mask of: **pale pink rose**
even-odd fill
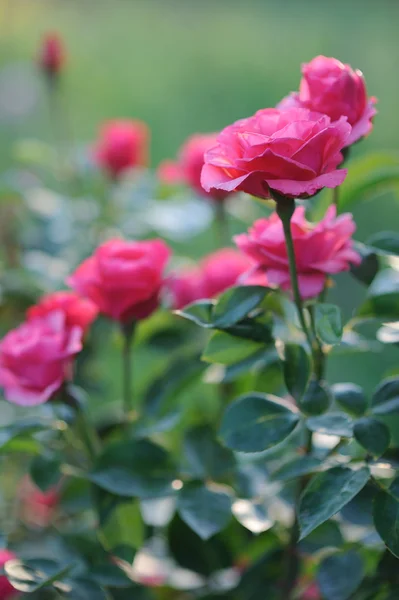
[[[345,145],[352,129],[344,116],[333,124],[328,116],[305,109],[295,108],[284,110],[270,108],[258,111],[254,116],[239,121],[225,128],[218,136],[216,145],[205,153],[205,164],[202,171],[201,184],[207,192],[214,189],[228,191],[240,190],[252,195],[265,199],[271,197],[273,191],[290,198],[308,198],[324,187],[334,188],[342,183],[348,171],[336,168],[344,160],[341,151]]]
[[[124,323],[145,318],[155,311],[159,305],[160,290],[164,280],[164,271],[170,255],[170,249],[162,240],[130,241],[119,239],[112,239],[99,246],[91,257],[85,260],[67,280],[68,284],[77,292],[93,301],[98,307],[100,312],[112,319]]]
[[[377,112],[375,108],[376,98],[372,97],[368,98],[364,77],[360,70],[353,70],[351,66],[343,63],[336,59],[323,56],[316,56],[311,62],[302,65],[302,76],[299,92],[292,93],[278,104],[278,108],[302,107],[328,115],[332,121],[336,121],[343,117],[347,117],[348,122],[352,127],[351,135],[347,138],[345,146],[349,146],[372,131],[372,120]]]
[[[144,167],[148,165],[149,145],[149,130],[145,123],[137,120],[124,120],[123,119],[109,121],[103,124],[101,128],[99,137],[95,145],[93,153],[95,162],[113,179],[118,178],[124,171],[138,167]]]
[[[0,384],[4,389],[4,395],[7,400],[13,403],[25,406],[31,406],[43,403],[50,399],[70,375],[73,359],[76,354],[82,349],[82,339],[83,331],[79,326],[70,327],[66,325],[65,315],[62,311],[56,310],[47,315],[33,319],[24,323],[17,328],[9,332],[0,342]]]
[[[41,298],[37,304],[29,308],[27,312],[27,316],[28,320],[44,316],[55,310],[61,310],[65,315],[65,322],[67,327],[79,326],[85,333],[98,315],[98,308],[93,302],[85,298],[83,298],[71,291],[58,291],[46,295]]]
[[[361,258],[353,248],[352,237],[356,227],[351,214],[343,214],[336,217],[336,208],[333,204],[327,210],[325,217],[319,223],[311,224],[305,219],[305,207],[298,207],[294,213],[291,224],[297,267],[300,291],[302,298],[307,299],[317,296],[323,289],[326,282],[327,275],[349,270],[350,264],[360,264]],[[236,236],[235,241],[239,248],[257,263],[255,267],[240,279],[244,283],[276,285],[284,290],[290,290],[291,286],[287,253],[282,223],[277,214],[273,213],[270,217],[256,221],[247,233]]]
[[[9,581],[6,575],[0,575],[0,600],[9,600],[17,598],[18,593]],[[17,558],[14,553],[7,549],[0,549],[0,567],[4,567],[5,563],[9,561]]]
[[[29,476],[25,476],[22,480],[18,490],[18,494],[21,514],[20,515],[21,519],[30,526],[42,528],[47,527],[51,524],[58,507],[60,499],[60,493],[59,486],[55,486],[44,492],[39,489],[33,482]]]
[[[221,201],[225,199],[229,194],[229,192],[221,189],[212,189],[206,192],[201,184],[201,173],[204,163],[204,153],[216,144],[217,136],[216,132],[208,134],[195,134],[188,138],[179,151],[178,161],[174,162],[170,161],[166,161],[159,166],[158,171],[158,177],[162,182],[167,184],[184,183],[192,188],[195,192],[212,200]]]

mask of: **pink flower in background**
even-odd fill
[[[351,214],[343,214],[336,217],[336,206],[330,206],[320,223],[312,224],[306,220],[304,207],[297,207],[292,218],[291,226],[296,258],[300,292],[303,299],[315,297],[323,290],[327,275],[349,270],[350,263],[359,265],[361,258],[353,248],[352,237],[356,227]],[[236,236],[235,241],[239,248],[256,262],[256,267],[241,279],[243,283],[268,284],[280,287],[284,290],[290,290],[290,281],[289,266],[282,223],[275,212],[270,217],[256,221],[247,233]]]
[[[145,123],[137,120],[113,120],[104,123],[94,149],[94,158],[99,167],[103,169],[112,179],[118,178],[124,171],[138,167],[144,167],[148,165],[149,143],[149,131]]]
[[[92,256],[85,260],[67,280],[68,284],[80,294],[92,300],[98,307],[99,311],[110,318],[124,323],[145,318],[155,311],[159,305],[159,297],[164,278],[164,271],[171,253],[169,248],[163,241],[158,239],[142,241],[127,241],[120,239],[114,239],[106,242],[98,247]]]
[[[197,300],[214,298],[221,293],[236,284],[240,276],[247,271],[253,263],[248,257],[234,249],[230,248],[224,248],[213,253],[205,257],[196,268],[188,269],[172,274],[168,279],[167,284],[167,288],[172,298],[172,305],[174,309],[179,309]]]
[[[21,514],[21,519],[30,526],[42,528],[49,526],[52,521],[60,501],[60,491],[58,486],[54,486],[45,492],[41,491],[33,482],[29,476],[25,476],[21,482],[18,492]]]
[[[53,77],[59,74],[63,67],[66,59],[64,45],[61,37],[56,33],[47,33],[43,38],[40,49],[38,59],[38,64],[47,75]]]
[[[9,581],[5,575],[0,575],[0,600],[9,600],[13,598],[16,598],[18,593]],[[17,558],[14,553],[7,549],[0,549],[0,568],[4,567],[5,563],[9,561]]]
[[[205,191],[201,184],[201,173],[204,163],[204,153],[216,144],[217,136],[216,132],[209,134],[196,134],[190,137],[182,146],[179,153],[178,162],[168,161],[161,163],[158,169],[158,177],[164,183],[169,184],[184,183],[192,188],[195,192],[212,200],[220,201],[225,199],[229,194],[229,192],[221,189],[213,189],[209,191]]]
[[[300,600],[321,600],[321,595],[319,587],[317,583],[313,582],[306,588],[300,597]]]
[[[347,142],[351,129],[344,116],[333,124],[328,116],[305,109],[295,108],[284,110],[270,108],[261,110],[251,117],[239,121],[227,127],[218,135],[216,144],[205,153],[205,164],[202,171],[201,184],[208,193],[215,189],[229,192],[239,190],[264,199],[271,197],[271,189],[289,198],[308,198],[324,187],[334,188],[342,183],[348,171],[336,168],[344,160],[341,151]]]
[[[352,131],[346,142],[347,147],[372,131],[372,119],[376,113],[375,105],[376,101],[375,97],[368,98],[365,81],[361,71],[352,69],[350,65],[343,63],[336,59],[323,56],[316,56],[311,62],[302,65],[302,76],[299,92],[292,93],[280,102],[278,108],[302,107],[328,115],[332,121],[336,121],[345,116],[352,127]]]
[[[70,291],[58,291],[42,297],[37,304],[29,308],[27,312],[27,316],[28,320],[44,316],[56,310],[61,310],[65,315],[65,322],[66,326],[71,328],[78,325],[85,333],[97,316],[98,312],[98,308],[93,302]]]
[[[31,406],[43,403],[51,398],[69,376],[74,356],[82,349],[82,330],[79,326],[67,327],[65,315],[62,311],[57,310],[45,316],[36,318],[26,322],[8,333],[0,342],[0,384],[4,389],[4,396],[10,402],[24,406]]]

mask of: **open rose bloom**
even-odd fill
[[[311,224],[306,220],[304,207],[299,207],[295,210],[291,223],[291,227],[295,252],[300,292],[303,299],[313,298],[321,293],[326,282],[327,275],[349,270],[350,264],[360,264],[361,258],[353,248],[352,237],[356,227],[351,215],[346,213],[336,217],[336,206],[330,206],[325,216],[319,223]],[[291,284],[288,259],[282,222],[275,212],[271,217],[256,221],[247,233],[236,236],[235,241],[239,249],[255,261],[256,266],[240,279],[244,283],[253,283],[261,285],[275,285],[284,290],[291,290]]]
[[[74,356],[82,349],[82,340],[83,330],[80,326],[67,327],[65,314],[60,310],[55,310],[47,315],[29,320],[7,334],[0,342],[0,386],[4,388],[5,398],[10,402],[24,406],[31,406],[43,403],[50,399],[63,383],[69,377]]]
[[[93,152],[94,159],[98,166],[104,170],[111,179],[116,179],[127,170],[139,167],[145,167],[148,165],[149,145],[149,131],[147,127],[143,122],[136,120],[122,120],[109,121],[103,124]]]
[[[343,159],[341,151],[346,144],[351,132],[351,127],[344,116],[332,124],[330,117],[306,109],[296,108],[282,110],[269,108],[261,110],[251,117],[239,121],[225,128],[218,136],[216,145],[205,153],[205,164],[202,171],[201,184],[207,192],[216,189],[230,192],[240,190],[257,197],[265,199],[270,198],[273,190],[289,198],[308,198],[324,187],[334,188],[344,182],[347,170],[338,168]]]
[[[167,245],[161,240],[127,241],[120,239],[112,239],[99,246],[93,255],[84,261],[68,279],[68,284],[80,294],[88,298],[95,303],[101,313],[114,320],[125,323],[146,318],[156,310],[159,304],[159,297],[164,278],[164,271],[170,255],[170,251]]]
[[[27,318],[30,320],[47,315],[55,310],[61,310],[65,316],[65,326],[70,327],[79,326],[85,333],[97,316],[98,312],[98,308],[94,303],[87,299],[79,296],[73,292],[69,291],[58,291],[44,296],[37,305],[30,307],[27,312]]]
[[[351,132],[346,141],[347,147],[370,133],[372,126],[372,120],[376,113],[375,105],[376,101],[375,97],[368,98],[365,81],[361,71],[352,69],[350,65],[343,63],[336,59],[323,56],[317,56],[309,63],[302,65],[302,78],[300,84],[299,92],[292,93],[280,102],[277,108],[306,108],[328,115],[333,122],[339,120],[342,116],[346,117],[352,128]]]
[[[212,189],[206,192],[201,183],[201,174],[204,163],[204,156],[205,152],[215,145],[217,140],[217,133],[211,133],[209,134],[196,134],[190,137],[180,149],[178,161],[174,162],[169,160],[160,164],[158,170],[158,176],[161,181],[166,184],[174,184],[183,183],[192,188],[195,192],[212,200],[218,201],[222,201],[229,195],[228,191],[220,189]]]

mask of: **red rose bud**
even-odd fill
[[[127,241],[120,239],[114,239],[106,242],[97,248],[93,255],[84,261],[68,279],[68,284],[80,294],[89,298],[96,304],[100,312],[112,319],[124,323],[142,319],[149,316],[158,308],[160,292],[164,279],[164,271],[170,255],[170,250],[164,242],[158,239],[142,241]]]
[[[309,63],[302,65],[302,78],[299,91],[292,93],[281,101],[277,108],[281,109],[294,107],[305,108],[328,115],[333,122],[337,121],[342,117],[346,117],[352,128],[351,132],[345,143],[347,147],[371,132],[372,128],[372,119],[377,112],[375,108],[376,98],[372,97],[368,98],[364,77],[360,70],[353,70],[351,66],[343,63],[336,59],[323,56],[317,56]]]
[[[164,161],[159,165],[157,173],[161,182],[169,185],[179,183],[184,183],[190,187],[198,194],[209,199],[219,201],[224,200],[229,194],[229,192],[221,189],[212,189],[206,192],[201,184],[201,173],[204,163],[204,153],[216,144],[217,136],[216,132],[209,134],[196,134],[190,137],[183,145],[180,150],[177,162],[169,161]]]
[[[104,170],[111,179],[116,179],[126,171],[138,167],[144,167],[148,166],[149,158],[149,131],[145,123],[137,120],[115,120],[104,123],[101,128],[99,137],[93,149],[93,156],[94,160],[99,167]]]
[[[9,581],[6,575],[0,575],[0,600],[9,600],[17,598],[18,593]],[[14,553],[6,549],[0,549],[0,567],[3,568],[6,562],[17,558]]]
[[[49,77],[53,78],[61,72],[65,62],[65,49],[61,37],[56,33],[47,33],[43,38],[39,53],[38,62],[41,68]]]

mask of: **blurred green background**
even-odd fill
[[[0,0],[1,27],[0,32],[0,165],[3,170],[12,165],[12,148],[16,140],[31,137],[51,142],[53,138],[44,86],[34,62],[42,34],[49,30],[59,31],[64,40],[69,56],[63,83],[72,136],[76,141],[91,142],[101,120],[116,117],[136,117],[148,122],[152,132],[152,163],[154,167],[162,158],[173,157],[183,140],[192,132],[217,130],[234,120],[248,115],[263,107],[275,105],[289,91],[297,89],[300,76],[300,64],[319,54],[334,56],[364,72],[370,94],[377,96],[379,113],[371,136],[354,149],[354,155],[375,150],[397,148],[397,116],[399,48],[398,44],[399,2],[391,0],[223,0]],[[387,349],[378,358],[361,354],[348,360],[331,361],[332,379],[353,379],[369,387],[397,364],[396,349]],[[358,228],[357,238],[363,240],[376,230],[395,229],[399,226],[398,202],[391,195],[384,195],[371,202],[360,204],[355,211]],[[349,310],[364,292],[347,277],[333,296]]]

